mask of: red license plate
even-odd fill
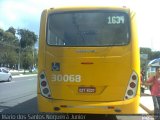
[[[79,93],[95,93],[96,92],[96,88],[94,87],[79,87],[78,90]]]

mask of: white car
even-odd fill
[[[8,81],[8,82],[12,80],[12,75],[6,68],[0,67],[0,81]]]

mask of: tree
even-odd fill
[[[158,58],[160,58],[160,51],[153,51],[151,55],[151,60]]]
[[[0,42],[0,52],[1,50],[0,55],[0,64],[2,64],[8,67],[8,65],[11,67],[16,64],[17,64],[18,60],[17,62],[17,59],[18,58],[16,50],[18,47],[19,42],[18,44],[18,38],[12,33],[7,30],[8,31],[5,31],[1,29],[0,30],[0,39],[1,37]]]
[[[140,49],[140,53],[143,54],[147,54],[148,55],[148,59],[150,59],[152,54],[152,52],[151,48],[145,48],[141,47]]]
[[[12,27],[9,27],[9,29],[5,32],[9,32],[12,33],[15,37],[16,31],[17,30]]]
[[[33,58],[32,55],[29,51],[25,50],[24,51],[22,54],[21,60],[22,64],[23,69],[24,67],[24,72],[25,74],[25,70],[28,69],[29,69],[29,66],[30,68],[33,62]]]
[[[2,41],[3,43],[3,38],[4,30],[0,28],[0,65],[3,61],[2,57],[3,55],[3,51],[2,53],[3,49],[3,46]]]
[[[3,37],[4,31],[3,29],[2,29],[0,29],[0,40],[1,42]]]
[[[147,54],[148,55],[148,59],[147,60],[141,59],[141,68],[146,68],[147,65],[149,61],[154,60],[152,59],[160,58],[160,51],[152,51],[151,48],[143,48],[141,47],[140,49],[140,53],[143,54]]]
[[[22,67],[25,69],[27,69],[35,63],[33,59],[37,60],[36,59],[37,55],[35,54],[34,47],[35,42],[36,44],[37,39],[37,35],[34,34],[34,32],[24,29],[18,29],[17,32],[19,36],[20,40],[16,35],[16,29],[15,29],[12,27],[9,28],[9,29],[5,31],[2,29],[0,29],[0,65],[7,66],[8,68],[8,64],[11,67],[16,64],[17,65],[21,62]]]
[[[18,34],[20,37],[20,44],[21,48],[25,48],[29,46],[34,46],[34,45],[37,41],[37,35],[35,35],[35,33],[25,29],[20,29],[18,30]]]
[[[18,34],[20,37],[20,43],[21,51],[25,53],[24,55],[22,52],[22,64],[24,69],[28,69],[29,67],[33,67],[34,65],[34,45],[37,41],[37,35],[35,35],[35,33],[31,31],[24,29],[20,29],[18,30]],[[31,58],[32,56],[32,60]]]
[[[3,51],[2,61],[3,59],[2,63],[5,65],[7,65],[7,67],[13,67],[14,65],[18,63],[18,58],[17,53],[13,50],[11,49],[13,48],[8,48],[9,49],[5,49],[5,51]],[[8,66],[8,65],[9,65],[10,66]]]

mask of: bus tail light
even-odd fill
[[[39,77],[40,83],[40,89],[42,96],[46,97],[47,98],[51,98],[51,94],[47,80],[44,72],[42,72]]]
[[[130,99],[134,97],[135,95],[136,97],[136,94],[138,86],[138,74],[137,76],[136,72],[133,72],[130,77],[130,78],[127,88],[125,95],[125,98],[123,99]]]

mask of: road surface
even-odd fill
[[[37,77],[35,76],[27,76],[29,77],[25,77],[13,78],[14,79],[10,82],[0,82],[0,112],[9,113],[33,113],[37,112],[36,96],[37,86]]]

